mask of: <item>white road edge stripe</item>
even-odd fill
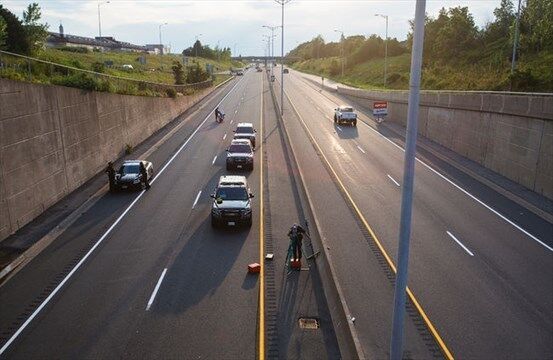
[[[145,310],[149,312],[150,308],[154,301],[158,291],[164,278],[167,271],[167,268],[165,268],[162,273],[152,293]]]
[[[194,209],[197,204],[198,201],[201,195],[202,191],[200,190],[198,193],[192,206],[192,209]]]
[[[464,249],[470,256],[474,256],[474,254],[463,244],[450,232],[448,231],[446,231],[447,235],[448,235]]]
[[[27,319],[0,349],[0,355],[2,355],[21,333],[42,310],[62,288],[65,284],[81,266],[111,232],[130,210],[144,194],[146,190],[142,190],[137,197],[133,201],[116,220],[92,247],[50,294]],[[151,182],[152,183],[162,174],[167,167],[176,157],[195,135],[213,113],[215,108],[219,106],[233,91],[243,80],[239,80],[233,87],[220,101],[210,113],[206,117],[184,143],[157,174]]]
[[[530,233],[520,226],[515,223],[499,212],[476,197],[436,170],[418,158],[415,159],[428,169],[449,183],[468,196],[483,206],[502,219],[529,237],[547,249],[553,252],[553,247],[546,244],[535,236]],[[404,152],[405,150],[400,146],[380,133],[369,125],[363,122],[362,122],[365,126],[389,142],[396,147]]]
[[[391,175],[387,174],[387,176],[396,186],[400,187],[400,185]]]
[[[357,148],[364,154],[367,153],[358,145],[357,144]]]
[[[213,159],[212,164],[212,166],[215,162],[217,158],[217,154]]]

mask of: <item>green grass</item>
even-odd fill
[[[93,64],[98,62],[113,61],[113,67],[109,68],[106,67],[104,73],[116,76],[157,83],[174,84],[173,74],[171,68],[173,61],[177,60],[182,62],[182,56],[173,54],[159,55],[117,52],[102,52],[76,53],[49,48],[42,51],[38,57],[41,59],[69,66],[72,66],[88,70],[93,70]],[[213,64],[215,72],[228,70],[232,67],[238,67],[243,65],[241,63],[231,62],[219,62],[208,59],[198,58],[196,59],[204,70],[207,63]],[[123,64],[129,64],[135,69],[129,70],[120,69]],[[142,66],[137,59],[143,55],[147,63]],[[191,65],[192,58],[188,61]]]
[[[476,54],[467,54],[467,58],[455,65],[447,65],[435,63],[425,63],[423,67],[422,88],[428,90],[493,90],[498,91],[509,90],[510,80],[510,63],[508,59],[496,56],[497,52],[490,49],[488,53]],[[326,58],[322,59],[312,59],[294,63],[292,67],[305,72],[326,77],[348,85],[366,89],[383,89],[384,59],[375,59],[350,67],[346,67],[344,77],[335,68],[332,76],[332,64],[333,60],[340,64],[340,58]],[[553,52],[543,52],[529,57],[522,57],[518,63],[519,73],[513,91],[553,92]],[[404,54],[388,58],[388,89],[407,90],[409,85],[410,65],[410,54]]]

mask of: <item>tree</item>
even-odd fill
[[[26,31],[21,22],[15,15],[5,8],[0,4],[0,18],[4,18],[3,19],[6,25],[6,29],[5,42],[4,48],[8,51],[12,52],[26,55],[30,53],[31,48],[30,43],[26,35]]]
[[[173,61],[172,69],[176,85],[181,85],[185,83],[185,75],[184,70],[182,64],[178,61]]]
[[[0,17],[0,50],[4,50],[6,49],[5,44],[6,46],[7,34],[7,24],[3,17],[1,15]]]
[[[553,51],[553,1],[549,0],[532,0],[527,2],[527,6],[522,10],[521,19],[521,51],[524,50],[538,53],[537,52],[548,49]]]
[[[48,35],[48,24],[40,24],[39,21],[41,18],[41,11],[40,7],[37,3],[33,3],[28,5],[27,10],[23,12],[23,23],[28,40],[31,46],[31,51],[34,53],[43,48],[44,43]]]
[[[201,82],[206,80],[209,78],[209,74],[203,69],[201,68],[199,63],[197,62],[193,62],[195,63],[187,68],[186,83],[190,84],[195,83]]]

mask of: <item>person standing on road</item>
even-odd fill
[[[307,232],[299,224],[295,224],[289,229],[288,235],[291,240],[291,244],[293,249],[293,258],[297,260],[301,261],[302,255],[302,245],[303,235]]]
[[[115,190],[115,170],[111,161],[109,161],[107,167],[105,171],[106,174],[107,172],[109,183],[109,191],[112,192]]]
[[[221,113],[219,109],[219,108],[218,106],[215,110],[215,120],[218,121],[219,121],[220,116],[221,118]]]
[[[141,161],[140,164],[140,169],[141,179],[142,183],[146,190],[149,190],[150,188],[149,180],[147,176],[147,172],[145,167],[143,163]]]

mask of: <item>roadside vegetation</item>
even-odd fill
[[[522,1],[525,6],[521,10],[519,42],[515,72],[511,76],[511,59],[515,28],[516,10],[511,0],[502,0],[500,6],[494,10],[495,19],[480,30],[476,25],[467,7],[443,8],[436,18],[426,18],[422,83],[422,89],[435,90],[479,90],[545,92],[553,92],[553,2],[549,0]],[[378,36],[374,35],[369,37],[357,36],[342,38],[340,42],[325,43],[321,35],[293,49],[287,56],[292,67],[309,73],[323,76],[352,86],[371,89],[384,87],[384,40]],[[388,39],[387,89],[408,89],[409,81],[412,32],[406,41],[400,42],[396,39]],[[344,75],[341,74],[341,48],[343,44],[345,53]]]
[[[212,49],[197,41],[193,48],[198,57],[186,57],[186,64],[183,54],[170,54],[160,55],[131,52],[107,52],[93,51],[84,47],[45,48],[45,43],[48,33],[48,24],[40,24],[41,10],[38,4],[34,3],[28,6],[21,19],[0,4],[0,50],[6,51],[53,63],[48,64],[0,53],[0,77],[22,81],[69,86],[89,90],[104,91],[124,94],[150,96],[165,96],[176,97],[179,92],[185,95],[193,92],[194,88],[176,87],[168,91],[169,85],[184,85],[197,83],[212,79],[214,86],[231,76],[223,73],[234,67],[242,67],[242,63],[231,60],[230,49]],[[131,79],[137,81],[126,81],[66,68],[64,66],[122,78]],[[147,83],[166,84],[165,89],[161,86],[153,86]],[[207,72],[208,65],[212,71],[212,76]]]

